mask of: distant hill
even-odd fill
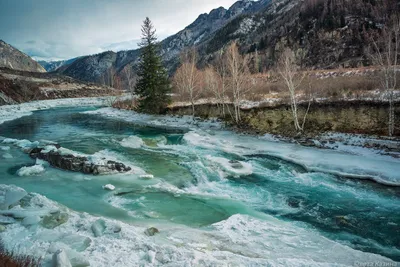
[[[18,70],[36,72],[46,72],[46,70],[37,62],[27,55],[23,53],[17,49],[1,40],[0,41],[0,67],[6,67],[11,69]]]
[[[69,59],[70,60],[52,61],[38,61],[39,64],[44,68],[45,68],[47,72],[52,72],[58,70],[59,68],[67,66],[71,64],[78,59],[80,58],[78,56],[77,58]]]

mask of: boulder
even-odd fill
[[[158,233],[159,233],[159,230],[157,228],[153,227],[146,229],[146,231],[144,233],[148,236],[153,236]]]
[[[2,232],[6,231],[6,227],[4,225],[0,225],[0,232]]]
[[[103,235],[106,228],[105,220],[99,219],[92,224],[91,229],[95,237],[98,237]]]
[[[65,170],[77,172],[81,172],[85,174],[89,174],[98,175],[113,172],[118,172],[122,173],[127,172],[131,170],[131,168],[119,162],[109,160],[105,160],[98,163],[94,163],[90,161],[87,157],[70,154],[64,154],[57,150],[46,150],[43,148],[33,148],[29,154],[31,158],[44,160],[50,163],[51,166],[59,168]]]
[[[66,253],[62,250],[60,249],[55,253],[53,254],[52,261],[52,267],[72,267],[72,266],[68,258]]]
[[[42,226],[48,229],[53,229],[67,222],[69,218],[69,217],[68,213],[64,213],[58,212],[57,213],[45,216],[44,217],[42,221]]]

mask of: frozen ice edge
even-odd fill
[[[324,237],[314,230],[305,228],[300,228],[293,223],[285,222],[271,216],[260,214],[260,218],[237,214],[227,219],[204,228],[197,229],[175,224],[162,222],[150,226],[155,226],[160,230],[160,234],[152,237],[146,236],[144,232],[150,225],[129,224],[114,220],[103,218],[106,228],[103,236],[95,237],[90,227],[98,218],[85,213],[79,213],[68,209],[38,194],[31,194],[31,208],[39,208],[45,210],[59,209],[69,213],[69,220],[60,226],[50,230],[40,226],[27,228],[18,222],[7,226],[6,231],[0,234],[0,238],[5,242],[6,248],[10,250],[15,249],[17,253],[23,253],[44,258],[44,262],[48,262],[52,255],[48,251],[57,246],[65,247],[89,261],[92,266],[166,266],[316,266],[353,266],[355,262],[384,262],[389,264],[394,262],[382,256],[355,250],[342,244],[335,242]],[[67,234],[79,235],[83,239],[88,238],[92,240],[88,248],[80,252],[75,251],[68,243],[63,243],[62,238]],[[19,211],[24,210],[18,206],[13,208]],[[116,233],[116,227],[122,230]],[[0,188],[8,186],[1,184]]]

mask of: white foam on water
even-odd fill
[[[125,138],[120,142],[121,146],[127,147],[128,148],[132,148],[136,149],[142,147],[144,144],[143,140],[139,137],[135,136],[130,136],[126,138]]]
[[[231,175],[235,177],[246,176],[251,175],[253,172],[253,168],[251,164],[246,162],[240,161],[234,161],[224,158],[209,155],[205,158],[212,162],[217,164],[227,175]]]

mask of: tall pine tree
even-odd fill
[[[170,85],[167,73],[162,63],[161,57],[159,53],[159,47],[157,42],[156,31],[150,19],[147,16],[142,26],[142,39],[139,45],[141,48],[141,55],[138,70],[139,79],[135,87],[135,91],[139,98],[139,103],[138,110],[141,112],[156,114],[163,112],[170,101],[168,94],[170,91]]]

